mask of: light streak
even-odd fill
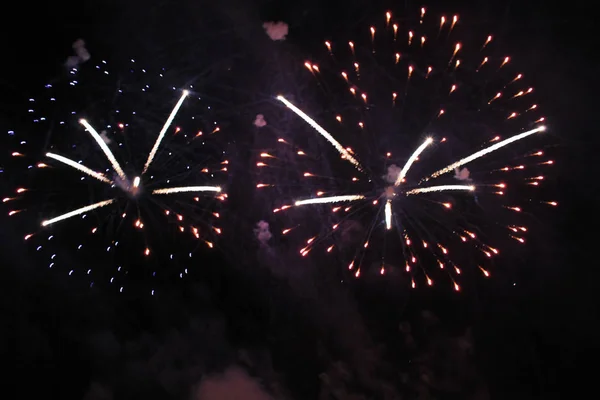
[[[156,189],[152,191],[152,194],[164,195],[168,194],[190,192],[221,192],[221,187],[215,186],[187,186],[183,187],[179,187],[167,188]]]
[[[533,129],[511,137],[479,151],[452,164],[432,174],[429,178],[435,178],[441,175],[449,172],[468,163],[488,154],[497,150],[507,145],[527,137],[538,132],[545,131],[546,127],[544,126],[540,126]]]
[[[105,142],[95,129],[84,119],[80,119],[79,122],[88,130],[99,146],[105,154],[114,169],[122,180],[127,180],[126,176],[120,165],[111,151]]]
[[[476,186],[462,185],[441,185],[439,186],[435,186],[423,188],[418,188],[407,191],[405,195],[412,195],[424,193],[444,191],[458,191],[462,190],[467,191],[474,191]]]
[[[427,138],[423,144],[417,148],[407,161],[397,178],[394,184],[396,186],[400,185],[407,174],[410,168],[419,155],[424,151],[426,147],[430,145],[434,140],[431,138]]]
[[[41,223],[42,226],[47,226],[55,223],[84,213],[110,204],[114,202],[114,198],[89,205],[69,212],[49,220],[46,220]]]
[[[328,141],[334,146],[334,147],[343,157],[345,159],[352,163],[358,170],[363,171],[363,169],[358,160],[353,157],[332,135],[323,128],[315,121],[311,118],[305,113],[293,104],[283,97],[280,94],[277,98],[312,127]]]
[[[149,154],[148,158],[145,164],[142,174],[146,173],[155,156],[162,141],[166,133],[166,132],[176,115],[183,102],[189,93],[187,90],[184,90],[179,100],[176,104],[168,118],[163,126],[155,143]]]
[[[385,217],[386,229],[389,230],[392,228],[392,212],[391,199],[386,200],[385,209]]]
[[[298,206],[313,204],[333,204],[341,202],[355,201],[365,199],[365,196],[361,195],[342,195],[340,196],[336,196],[321,198],[314,198],[296,201],[293,205]]]
[[[89,168],[74,161],[63,156],[48,152],[46,155],[48,157],[63,163],[88,175],[96,179],[109,184],[113,183],[112,181],[100,173],[94,171]]]

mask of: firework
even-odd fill
[[[506,237],[522,244],[526,241],[522,209],[530,212],[535,204],[533,190],[544,176],[537,170],[552,165],[552,161],[538,158],[545,153],[536,148],[544,141],[545,120],[534,100],[535,90],[526,84],[523,74],[513,68],[514,60],[495,45],[493,33],[463,29],[459,15],[435,15],[422,11],[418,15],[395,19],[391,10],[359,37],[325,41],[321,56],[303,63],[324,105],[316,109],[281,94],[276,98],[309,127],[292,136],[279,137],[272,149],[262,151],[258,167],[281,171],[290,153],[295,154],[302,184],[293,184],[305,194],[292,194],[273,211],[285,211],[295,228],[294,218],[309,227],[305,230],[285,228],[282,234],[295,235],[301,243],[300,254],[305,257],[314,250],[331,254],[335,248],[356,277],[364,275],[361,269],[372,267],[379,274],[386,274],[390,266],[401,266],[413,288],[423,283],[430,286],[437,280],[448,282],[458,292],[464,265],[488,278]],[[260,190],[292,185],[288,174],[284,181],[274,173],[271,182],[266,175],[256,187]],[[331,151],[313,145],[300,136],[311,137],[310,127],[332,147]],[[302,232],[318,227],[319,231],[302,238]],[[312,214],[297,214],[312,207]],[[540,204],[557,205],[547,201],[536,201]]]
[[[151,72],[131,60],[126,67],[127,73],[120,75],[105,62],[70,69],[67,76],[47,85],[42,93],[28,101],[28,121],[21,129],[10,131],[16,146],[8,174],[15,181],[16,193],[8,197],[5,205],[10,206],[9,215],[23,219],[18,223],[29,227],[24,237],[38,252],[49,268],[85,278],[91,286],[112,285],[122,292],[132,280],[153,295],[160,284],[185,277],[193,266],[193,254],[212,247],[221,230],[216,223],[219,216],[216,206],[227,197],[219,184],[227,174],[227,161],[222,159],[217,133],[220,129],[211,117],[211,110],[194,91],[194,86],[187,81],[182,91],[178,78],[164,70]]]

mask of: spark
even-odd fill
[[[114,202],[114,198],[89,205],[69,212],[49,220],[46,220],[41,223],[42,226],[47,226],[67,219],[84,213],[110,204]]]
[[[189,93],[187,90],[184,90],[179,100],[176,104],[168,118],[163,126],[153,147],[150,152],[147,160],[144,166],[142,174],[146,173],[155,156],[162,141],[165,135],[167,130],[171,124],[183,102]]]
[[[410,168],[419,155],[433,142],[433,138],[427,138],[424,143],[419,146],[407,161],[397,178],[394,184],[396,187],[400,185],[407,174]]]
[[[482,47],[482,50],[491,42],[493,38],[492,35],[489,35],[486,40]]]
[[[446,191],[462,190],[469,191],[474,191],[476,186],[460,185],[441,185],[439,186],[434,186],[430,187],[413,189],[406,192],[406,195],[412,195],[416,194],[433,192]]]
[[[296,206],[308,205],[313,204],[333,204],[341,202],[355,201],[365,199],[365,196],[361,195],[342,195],[340,196],[336,196],[321,198],[314,198],[296,201],[294,204]]]
[[[79,121],[81,125],[83,125],[92,136],[103,151],[114,169],[122,180],[127,180],[126,176],[120,165],[111,151],[105,142],[95,129],[84,119],[80,119]]]
[[[135,177],[133,182],[133,186],[134,188],[138,188],[140,183],[140,177]]]
[[[432,174],[429,178],[435,178],[441,175],[449,172],[468,163],[488,154],[516,141],[523,139],[535,133],[545,131],[546,127],[544,126],[540,126],[533,129],[511,137],[479,151],[452,164]]]
[[[215,186],[187,186],[185,187],[180,187],[166,188],[156,189],[152,191],[152,194],[167,194],[187,192],[221,192],[221,187]]]
[[[458,21],[458,17],[459,16],[455,15],[453,17],[452,23],[450,29],[451,30],[452,30]]]
[[[277,98],[312,127],[335,147],[335,148],[343,157],[345,159],[352,163],[355,167],[361,171],[364,170],[360,164],[340,143],[335,140],[332,135],[319,125],[311,118],[309,116],[286,99],[282,96],[280,94]]]

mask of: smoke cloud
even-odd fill
[[[285,40],[288,33],[289,28],[287,24],[283,22],[266,22],[262,25],[267,34],[272,40],[277,41]]]
[[[387,173],[383,178],[389,183],[395,183],[402,170],[401,168],[394,164],[393,164],[389,166],[388,165]]]
[[[223,375],[208,377],[201,382],[196,393],[195,400],[236,400],[240,399],[251,400],[273,400],[273,397],[266,392],[257,381],[248,376],[246,372],[240,368],[232,367],[225,371]]]
[[[256,237],[262,244],[266,245],[269,240],[271,239],[272,235],[269,228],[269,223],[263,220],[262,220],[258,222],[254,231]]]
[[[258,114],[255,119],[254,124],[256,127],[260,128],[266,126],[267,124],[266,120],[264,119],[264,115],[260,114]]]
[[[462,181],[466,181],[470,180],[470,172],[466,167],[462,169],[456,168],[455,171],[455,179]]]
[[[86,48],[84,40],[78,39],[73,43],[72,47],[75,53],[75,55],[68,57],[65,63],[67,68],[74,68],[87,61],[91,58],[90,54]]]
[[[104,130],[100,132],[100,136],[102,139],[107,145],[112,143],[112,140],[107,136],[107,132]]]

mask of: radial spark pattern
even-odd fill
[[[306,257],[313,251],[338,254],[357,278],[369,270],[383,275],[390,271],[404,271],[410,286],[433,285],[436,280],[448,282],[458,292],[464,265],[488,278],[502,246],[525,243],[526,218],[521,218],[540,204],[555,206],[556,202],[537,200],[534,189],[545,180],[539,169],[553,165],[539,148],[546,140],[544,119],[535,100],[535,89],[527,84],[522,73],[515,69],[510,55],[496,45],[493,35],[474,26],[464,27],[458,15],[429,15],[424,8],[414,16],[396,18],[388,11],[376,25],[368,27],[354,38],[324,41],[321,56],[305,62],[306,72],[311,75],[318,93],[316,103],[295,100],[283,93],[276,98],[305,124],[305,128],[295,127],[293,136],[279,136],[271,149],[262,149],[257,164],[260,178],[256,189],[273,191],[275,187],[294,186],[287,193],[298,193],[279,205],[273,212],[289,215],[282,234],[303,242],[299,253]],[[294,184],[289,176],[273,172],[268,176],[260,171],[282,171],[292,152],[296,155],[293,162],[301,168],[301,185]],[[323,143],[320,149],[307,142],[306,136]],[[306,238],[306,230],[317,230]]]
[[[10,216],[21,220],[15,222],[27,228],[24,237],[50,268],[74,277],[79,276],[93,286],[111,285],[122,292],[132,283],[153,295],[161,284],[184,278],[199,263],[194,261],[194,254],[212,248],[221,229],[216,223],[219,217],[218,203],[227,200],[220,184],[226,177],[227,165],[219,140],[221,134],[210,107],[201,98],[190,83],[164,70],[148,71],[132,60],[124,67],[111,69],[105,61],[69,70],[67,76],[57,78],[35,97],[28,99],[27,121],[8,133],[14,144],[10,166],[5,172],[14,183],[14,193],[3,200]]]

